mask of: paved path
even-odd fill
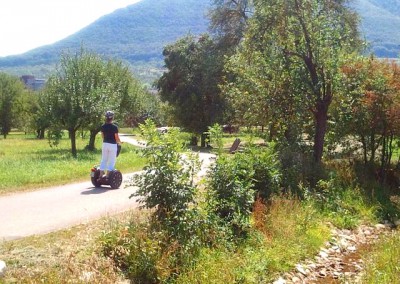
[[[0,197],[0,239],[13,239],[31,235],[45,233],[96,219],[102,216],[115,214],[138,206],[135,200],[129,198],[135,188],[124,188],[122,184],[121,189],[115,190],[107,189],[107,187],[99,188],[94,188],[90,181],[88,182],[71,184],[63,186],[54,187],[38,191],[16,194],[8,196]]]
[[[94,188],[89,179],[88,173],[88,182],[78,183],[54,187],[33,192],[19,193],[0,197],[0,241],[5,240],[15,239],[37,234],[41,234],[49,232],[94,220],[104,216],[111,215],[139,207],[134,198],[129,199],[129,196],[134,192],[135,188],[125,186],[134,173],[129,174],[124,174],[124,179],[120,189],[113,190],[106,186],[99,188]],[[204,175],[207,168],[213,160],[214,155],[206,153],[200,153],[200,158],[203,166],[200,175]],[[145,146],[145,144],[137,141],[131,137],[121,135],[121,140],[126,143],[130,143],[139,146]]]

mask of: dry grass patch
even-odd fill
[[[10,241],[0,243],[0,259],[4,260],[7,264],[7,271],[3,280],[4,283],[117,283],[124,280],[122,276],[117,271],[113,263],[107,258],[103,257],[99,250],[98,238],[102,232],[113,227],[115,223],[122,222],[127,222],[133,217],[134,212],[130,212],[121,214],[117,216],[109,217],[87,224],[80,225],[72,228],[51,233],[45,235],[33,236],[21,239]]]

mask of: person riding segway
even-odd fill
[[[119,154],[121,150],[121,141],[119,137],[118,130],[118,126],[113,123],[114,116],[114,112],[108,110],[105,114],[105,122],[101,128],[101,132],[103,140],[102,149],[102,157],[101,162],[99,167],[95,166],[91,171],[91,179],[92,183],[95,187],[99,187],[102,185],[110,185],[114,189],[119,188],[122,182],[122,176],[121,172],[115,169],[116,158]]]

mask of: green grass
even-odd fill
[[[396,284],[400,283],[400,232],[398,231],[378,242],[371,250],[369,250],[363,254],[363,259],[366,265],[365,271],[364,275],[362,279],[362,283],[369,284],[373,284],[377,283],[384,284]]]
[[[270,283],[278,278],[283,272],[291,270],[297,263],[311,255],[315,255],[323,245],[330,238],[330,230],[318,216],[313,208],[295,199],[276,197],[267,208],[255,207],[254,218],[257,229],[253,231],[250,237],[237,248],[233,250],[222,246],[214,249],[204,249],[194,267],[190,268],[177,279],[176,283],[182,284],[187,283],[208,283],[208,279],[213,279],[213,284],[238,283]]]
[[[237,133],[227,134],[223,134],[222,140],[224,152],[228,152],[236,138],[239,138],[241,141],[239,145],[239,148],[244,146],[244,145],[252,143],[257,144],[264,143],[264,139],[263,139],[251,134],[243,132],[239,132]],[[213,139],[211,139],[210,143],[211,147],[216,150],[217,148],[218,147]]]
[[[31,136],[17,133],[13,133],[5,139],[0,139],[0,194],[5,193],[27,190],[88,180],[91,167],[100,163],[101,155],[101,141],[97,138],[96,145],[97,150],[93,152],[83,150],[87,144],[87,139],[78,138],[77,141],[78,154],[77,158],[72,157],[70,150],[70,141],[67,139],[61,139],[59,146],[55,148],[51,148],[47,140],[38,140]],[[117,159],[116,167],[124,173],[140,170],[144,164],[144,159],[140,158],[135,147],[125,143],[123,147],[121,155]]]

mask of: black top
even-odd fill
[[[108,123],[104,123],[101,128],[101,132],[102,132],[104,137],[103,141],[104,143],[117,144],[115,137],[115,133],[118,133],[118,127],[114,124]]]

